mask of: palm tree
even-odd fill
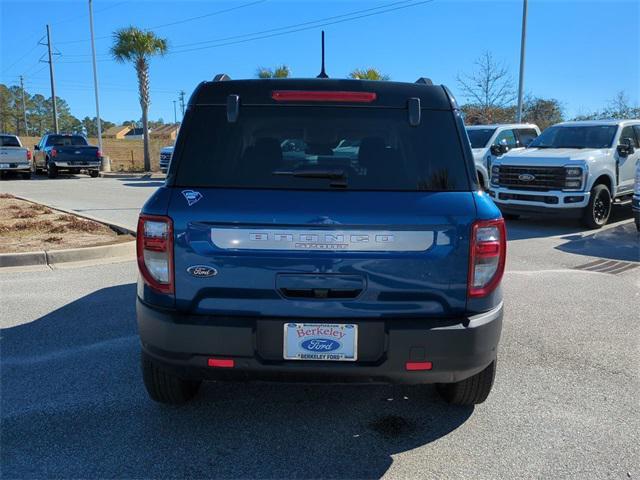
[[[378,69],[372,67],[365,69],[356,69],[352,71],[348,76],[353,79],[372,80],[385,81],[390,80],[390,76],[386,74],[381,73]]]
[[[276,78],[288,78],[291,73],[289,67],[284,64],[273,69],[266,67],[259,67],[256,72],[256,76],[261,79]]]
[[[144,156],[144,168],[147,172],[151,170],[149,150],[148,111],[150,102],[149,83],[149,58],[155,55],[164,55],[168,49],[167,40],[156,36],[153,32],[141,30],[132,26],[114,31],[114,41],[110,51],[115,60],[122,63],[127,62],[134,63],[138,79],[139,97],[142,113]]]

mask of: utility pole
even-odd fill
[[[57,135],[59,133],[57,107],[55,88],[55,83],[54,70],[52,49],[51,40],[51,32],[50,25],[48,24],[46,25],[47,35],[47,42],[46,44],[48,48],[48,59],[50,75],[51,91],[53,111],[53,123],[54,131]]]
[[[177,119],[176,106],[176,100],[173,100],[174,117],[174,124],[177,123]]]
[[[25,132],[25,136],[28,136],[28,126],[26,112],[25,93],[23,80],[23,76],[21,74],[20,76],[20,83],[22,95],[22,105],[24,124]]]
[[[518,99],[516,120],[519,124],[522,120],[523,99],[524,77],[525,52],[526,38],[526,28],[527,20],[528,0],[523,0],[523,13],[522,20],[521,43],[520,61],[519,78]]]
[[[182,113],[183,118],[184,116],[185,110],[185,106],[184,99],[185,93],[182,89],[179,93],[180,102]]]
[[[101,120],[99,106],[99,98],[98,79],[96,55],[94,36],[92,0],[88,0],[90,31],[90,37],[92,52],[93,73],[94,79],[94,86],[96,110],[96,117],[98,140],[98,148],[102,155],[102,171],[111,172],[110,158],[104,155],[102,141]]]

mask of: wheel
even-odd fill
[[[607,224],[612,208],[612,201],[611,194],[607,186],[602,184],[598,184],[593,187],[588,205],[585,208],[583,214],[583,221],[584,225],[591,229],[598,229]]]
[[[503,218],[506,220],[518,220],[520,217],[521,216],[517,214],[513,214],[503,213]]]
[[[186,403],[195,396],[200,386],[201,382],[182,379],[167,372],[158,366],[150,359],[148,355],[142,352],[141,357],[142,372],[144,384],[150,398],[155,401],[160,403],[177,405]]]
[[[23,172],[21,175],[23,179],[31,179],[31,172]]]
[[[483,403],[488,396],[492,388],[495,376],[496,366],[496,359],[491,364],[482,371],[475,375],[467,379],[458,382],[446,384],[437,384],[437,389],[442,398],[449,404],[458,405],[473,405]]]
[[[52,179],[57,177],[58,175],[58,170],[56,165],[51,163],[47,163],[47,172],[48,178]]]
[[[92,178],[95,178],[99,176],[99,171],[97,170],[91,170],[89,173]]]

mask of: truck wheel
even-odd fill
[[[148,355],[142,352],[141,357],[142,371],[144,384],[151,399],[160,403],[177,405],[186,403],[195,396],[201,383],[200,381],[193,381],[182,379],[170,374],[158,366],[150,359]]]
[[[55,164],[47,163],[47,172],[48,178],[52,179],[57,177],[58,175],[58,170],[56,165]]]
[[[31,179],[31,174],[32,176],[31,172],[23,172],[22,174],[22,178],[25,179]]]
[[[92,178],[95,178],[99,176],[99,171],[97,170],[91,170],[89,173]]]
[[[592,188],[589,202],[583,213],[583,221],[584,225],[591,229],[598,229],[605,225],[608,222],[612,207],[612,201],[611,194],[607,186],[599,183]]]
[[[479,404],[485,401],[491,391],[495,376],[496,366],[497,359],[495,360],[482,371],[475,375],[467,379],[458,382],[446,384],[437,384],[437,388],[440,395],[447,403],[455,405],[472,405]]]

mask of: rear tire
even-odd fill
[[[141,359],[142,372],[144,384],[150,398],[157,402],[165,404],[178,405],[186,403],[196,395],[200,386],[201,382],[182,379],[169,373],[155,364],[146,353],[142,352]]]
[[[57,177],[58,175],[58,170],[56,165],[51,163],[47,163],[47,174],[48,178],[53,179]]]
[[[91,170],[89,173],[92,178],[95,178],[99,176],[99,171],[97,170]]]
[[[611,213],[613,202],[610,191],[606,185],[598,184],[593,187],[587,207],[585,207],[583,214],[583,224],[590,229],[598,229],[607,224]]]
[[[27,179],[25,180],[31,179],[31,172],[23,172],[21,175],[23,179]]]
[[[483,403],[487,398],[493,386],[495,375],[497,359],[482,371],[471,377],[458,382],[446,384],[437,384],[437,389],[442,398],[448,403],[454,405],[473,405]]]

